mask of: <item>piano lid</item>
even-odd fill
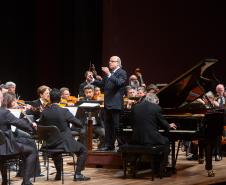
[[[202,96],[205,92],[210,90],[209,88],[210,84],[209,83],[213,82],[213,80],[205,77],[203,76],[204,72],[217,62],[219,61],[215,59],[205,59],[193,67],[173,81],[166,86],[161,89],[160,90],[157,94],[159,98],[160,102],[160,106],[164,108],[177,108],[183,105],[184,104],[189,103]]]

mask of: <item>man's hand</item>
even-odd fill
[[[176,129],[177,127],[175,123],[171,123],[169,124],[171,129]]]
[[[108,67],[102,67],[102,71],[103,71],[105,75],[109,76],[110,75],[110,71]]]
[[[98,75],[97,74],[96,79],[101,81],[102,79],[102,77]]]

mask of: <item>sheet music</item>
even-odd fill
[[[78,108],[79,107],[63,107],[66,108],[75,116],[77,112]]]
[[[79,107],[87,107],[91,108],[95,107],[99,107],[101,105],[98,103],[81,103],[83,104],[79,105]]]
[[[21,113],[21,110],[19,109],[8,109],[15,117],[19,118]],[[12,132],[15,132],[16,128],[15,126],[11,125],[11,128]]]

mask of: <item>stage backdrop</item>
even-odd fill
[[[225,70],[226,64],[226,13],[223,5],[218,1],[172,1],[136,0],[105,0],[103,3],[103,60],[106,62],[111,55],[117,55],[121,57],[124,67],[129,74],[133,73],[134,69],[139,67],[143,73],[143,77],[147,84],[152,83],[168,83],[187,70],[201,60],[205,58],[216,58],[220,61],[215,68],[216,75],[222,82],[226,83],[226,74]]]

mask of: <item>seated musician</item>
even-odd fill
[[[61,95],[61,99],[60,104],[64,106],[74,106],[77,100],[75,97],[71,96],[70,97],[70,93],[69,88],[65,87],[62,87],[60,90]]]
[[[58,105],[60,101],[61,97],[60,96],[60,91],[57,89],[53,89],[50,93],[50,97],[51,105],[44,110],[42,111],[39,124],[41,125],[48,126],[52,125],[57,127],[59,128],[61,137],[59,138],[54,138],[57,140],[53,141],[51,139],[50,143],[45,143],[47,144],[49,148],[63,149],[67,152],[72,152],[76,154],[77,156],[77,164],[76,171],[74,175],[74,181],[85,181],[91,179],[81,174],[81,171],[84,170],[87,157],[87,151],[86,147],[82,144],[76,141],[72,136],[69,126],[68,126],[70,123],[76,126],[81,128],[82,126],[81,122],[76,118],[73,115],[68,109],[63,108]],[[55,180],[61,180],[61,156],[62,155],[58,154],[54,156],[53,157],[54,165],[55,165],[57,172],[55,178]],[[45,147],[45,144],[44,146],[41,147]]]
[[[136,89],[140,86],[140,83],[136,75],[131,75],[129,78],[129,86],[130,86]]]
[[[38,120],[40,117],[40,112],[42,112],[48,104],[49,103],[49,99],[50,87],[49,87],[45,85],[41,85],[43,86],[39,86],[37,90],[37,94],[39,97],[38,99],[31,101],[27,102],[27,104],[30,104],[32,106],[31,109],[26,111],[26,112],[28,115],[32,115],[34,116],[34,120]]]
[[[86,85],[91,85],[93,83],[91,78],[89,77],[92,76],[93,76],[93,72],[91,71],[86,71],[85,74],[85,81],[84,82],[80,84],[79,89],[79,95],[80,97],[84,97],[84,90],[83,90]]]
[[[96,87],[98,86],[94,87],[94,98],[92,99],[97,100],[104,100],[104,95],[105,94],[101,93],[101,91],[100,87]]]
[[[3,95],[4,93],[8,92],[8,90],[5,84],[1,84],[0,87],[2,90]]]
[[[92,118],[93,122],[93,131],[94,137],[98,138],[99,140],[98,148],[102,147],[102,146],[104,143],[105,132],[104,127],[102,115],[102,110],[98,110],[98,111],[93,112]],[[87,137],[86,130],[85,126],[88,120],[86,119],[88,118],[86,113],[84,109],[80,108],[79,107],[76,116],[78,118],[81,120],[84,126],[80,133],[81,133],[79,140],[81,143],[86,144]],[[92,85],[86,85],[84,88],[84,98],[80,100],[83,101],[95,100],[94,99],[94,86]],[[72,130],[74,129],[72,126]]]
[[[34,152],[38,155],[38,150],[35,141],[30,134],[20,129],[16,128],[13,132],[15,138],[17,142],[28,145],[32,147]],[[3,107],[7,109],[18,109],[19,105],[18,107],[16,96],[17,95],[10,93],[5,93],[3,94],[3,98],[2,107]],[[37,158],[36,163],[35,176],[41,176],[41,170],[40,165],[39,158]],[[17,178],[19,175],[20,177],[24,175],[24,166],[23,161],[21,162],[19,166],[19,170],[17,174]],[[20,117],[22,118],[24,117],[22,111]],[[25,110],[20,110],[23,111]],[[33,175],[34,177],[34,172]]]
[[[168,138],[159,133],[159,129],[162,129],[167,131],[171,129],[176,129],[176,125],[173,123],[169,124],[163,116],[161,112],[161,106],[157,105],[159,101],[157,96],[153,93],[147,93],[147,94],[143,101],[134,105],[131,114],[133,131],[132,138],[132,144],[141,145],[161,145],[165,146],[166,152],[165,152],[163,164],[166,166],[168,162],[168,157],[170,150],[170,146]]]
[[[34,165],[38,157],[36,149],[26,143],[19,142],[14,136],[12,132],[11,127],[12,125],[25,130],[32,132],[33,130],[37,125],[34,123],[31,124],[26,121],[25,120],[16,118],[10,111],[2,107],[0,109],[0,130],[2,130],[5,135],[6,142],[7,148],[11,151],[7,151],[5,145],[0,145],[0,151],[1,155],[5,155],[15,153],[20,153],[23,157],[22,159],[25,165],[22,184],[25,185],[32,185],[30,179],[33,175],[35,165]],[[0,167],[2,178],[2,185],[7,185],[7,170],[5,165],[4,165],[1,160]],[[0,89],[0,106],[2,106],[3,96],[3,95]]]
[[[152,84],[148,85],[146,89],[148,93],[149,92],[154,93],[156,94],[159,90],[159,89],[155,84]]]
[[[130,86],[126,86],[126,97],[124,97],[124,107],[127,109],[131,109],[132,105],[135,103],[135,99],[137,99],[137,92],[136,88]]]

